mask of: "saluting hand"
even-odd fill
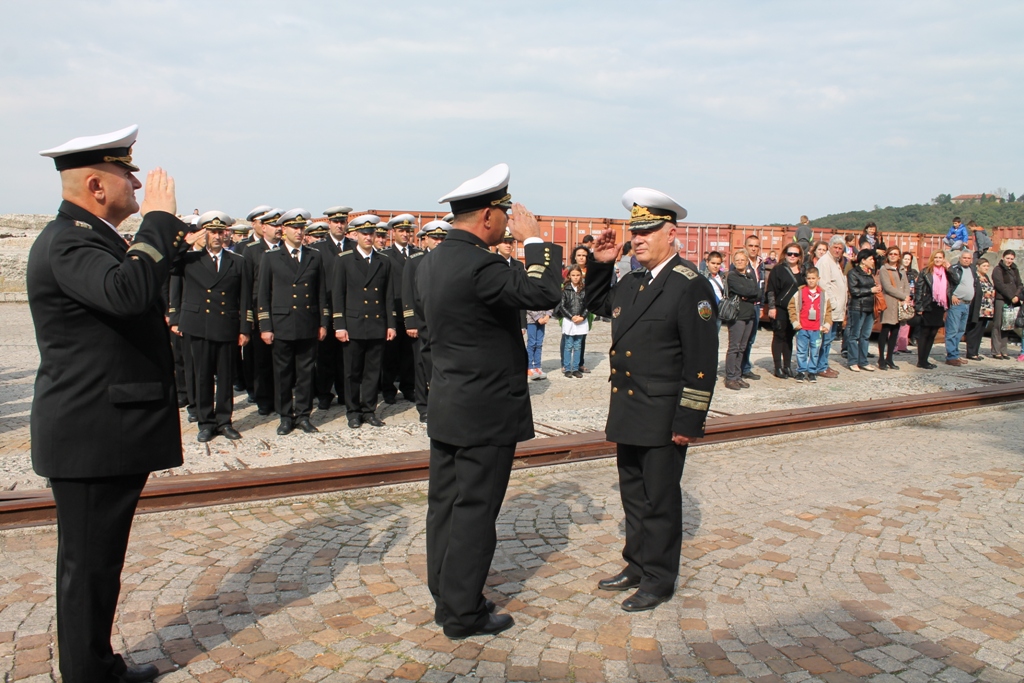
[[[201,248],[205,248],[206,244],[207,232],[205,228],[194,232],[187,233],[185,236],[186,243],[192,246],[198,244]]]
[[[140,213],[144,216],[151,211],[162,211],[172,214],[176,214],[176,207],[175,186],[173,178],[166,173],[162,168],[158,167],[147,173],[145,196],[140,208]]]
[[[618,260],[623,246],[617,242],[616,229],[607,229],[602,231],[595,241],[593,247],[593,255],[595,260],[602,263],[610,263]]]
[[[511,216],[508,222],[508,229],[516,240],[521,243],[526,239],[532,237],[541,237],[541,230],[539,224],[534,215],[527,210],[525,206],[519,203],[513,203]]]

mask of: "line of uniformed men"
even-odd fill
[[[230,439],[242,438],[232,424],[233,392],[245,390],[261,416],[277,412],[281,419],[277,434],[286,435],[297,427],[308,433],[319,431],[310,421],[314,396],[320,410],[327,410],[335,399],[346,406],[349,427],[385,424],[376,414],[379,393],[391,405],[401,397],[416,403],[421,422],[427,422],[426,402],[429,362],[421,315],[414,313],[412,279],[403,275],[426,252],[412,244],[417,218],[405,213],[385,223],[370,213],[349,221],[350,207],[336,206],[325,211],[328,221],[311,223],[309,212],[299,208],[286,212],[265,205],[254,208],[246,217],[252,226],[248,236],[226,247],[234,221],[224,212],[210,211],[191,220],[205,235],[176,269],[169,284],[167,317],[173,336],[180,407],[187,407],[189,422],[198,422],[200,443],[222,435]],[[451,224],[434,220],[418,232],[427,251],[442,241]],[[391,230],[392,246],[383,246]]]

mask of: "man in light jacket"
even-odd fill
[[[820,283],[831,306],[832,316],[832,324],[829,330],[823,334],[820,353],[815,376],[826,378],[835,378],[839,376],[839,372],[829,367],[829,355],[832,342],[843,328],[848,298],[847,281],[840,262],[845,250],[845,241],[842,235],[835,235],[830,239],[828,252],[822,256],[816,264],[820,275]]]

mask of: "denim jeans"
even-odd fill
[[[820,330],[810,331],[801,329],[796,332],[796,340],[797,373],[815,373],[818,363],[818,356],[821,349],[822,335]]]
[[[586,335],[571,336],[563,334],[562,339],[564,345],[563,360],[563,369],[567,372],[574,372],[578,371],[580,363],[580,353],[582,341]]]
[[[874,320],[873,311],[849,310],[846,329],[848,360],[850,366],[868,366],[868,353],[869,339]]]
[[[951,304],[948,310],[945,323],[945,338],[946,360],[953,360],[958,359],[960,355],[959,348],[960,342],[965,332],[970,309],[970,303]]]
[[[823,333],[815,373],[817,375],[824,373],[829,367],[829,356],[832,344],[838,333],[842,328],[843,322],[832,322],[828,332]]]
[[[529,369],[541,369],[541,355],[545,333],[545,325],[540,325],[536,323],[528,323],[527,328],[527,341],[528,363]]]

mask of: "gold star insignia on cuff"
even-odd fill
[[[704,377],[704,373],[702,372],[698,372],[697,375],[697,379],[703,379]]]

